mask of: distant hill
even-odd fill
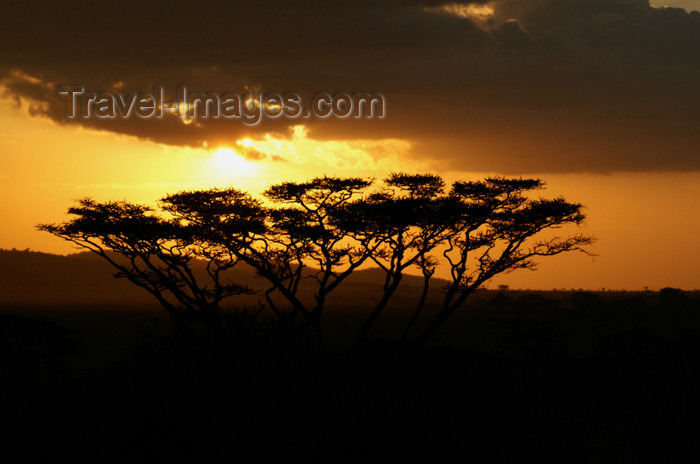
[[[154,298],[144,290],[125,279],[114,279],[114,269],[100,257],[90,252],[83,252],[65,256],[29,251],[0,249],[0,306],[47,306],[108,307],[115,306],[160,307]],[[361,306],[370,305],[380,297],[384,274],[379,268],[355,271],[330,299],[338,306]],[[266,289],[266,282],[256,275],[251,267],[240,265],[228,274],[233,281],[260,290]],[[395,297],[396,302],[413,301],[422,288],[422,277],[406,275],[402,282],[402,287]],[[240,298],[241,305],[252,304],[263,295]],[[314,297],[310,287],[304,285],[301,292],[305,299]],[[439,279],[432,281],[433,294],[445,283]],[[194,264],[195,272],[204,272],[203,264]]]
[[[108,263],[89,258],[84,254],[64,256],[29,251],[7,250],[0,250],[0,305],[27,305],[31,306],[60,305],[100,305],[108,303],[121,304],[153,305],[152,297],[143,290],[124,279],[113,278],[114,271]]]

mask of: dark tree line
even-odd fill
[[[521,268],[535,269],[535,257],[585,250],[593,238],[583,235],[560,237],[548,232],[567,224],[579,225],[585,218],[580,204],[560,199],[529,198],[527,194],[544,186],[541,180],[493,177],[478,181],[457,181],[446,192],[444,179],[433,174],[411,175],[394,172],[377,187],[372,179],[323,177],[304,182],[285,182],[269,186],[260,200],[235,188],[179,192],[162,198],[157,209],[125,202],[100,203],[86,197],[67,211],[75,217],[61,224],[40,224],[38,228],[72,242],[101,256],[118,270],[115,276],[127,278],[153,295],[169,313],[177,327],[185,329],[195,326],[216,331],[229,298],[254,291],[229,279],[226,272],[243,263],[253,268],[269,284],[258,310],[268,309],[281,319],[315,335],[317,342],[323,347],[323,316],[328,296],[361,266],[372,264],[383,270],[382,295],[355,335],[358,343],[363,340],[396,292],[408,268],[418,268],[423,276],[423,290],[403,332],[406,340],[420,316],[437,265],[447,266],[449,273],[442,308],[415,341],[425,342],[476,290],[495,275]],[[302,282],[314,284],[313,302],[302,301],[298,293]],[[192,271],[194,262],[205,264],[205,276]]]

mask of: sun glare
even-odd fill
[[[219,173],[232,174],[246,174],[251,173],[254,169],[254,165],[242,157],[231,148],[222,147],[213,152],[213,159],[215,167]]]

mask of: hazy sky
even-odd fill
[[[433,0],[369,0],[323,3],[302,0],[286,2],[127,2],[97,10],[88,2],[31,4],[4,2],[0,9],[0,79],[3,97],[0,103],[0,212],[3,218],[0,246],[69,253],[70,247],[58,239],[33,231],[33,224],[60,220],[73,199],[83,196],[149,202],[177,189],[232,184],[258,192],[271,182],[324,174],[382,176],[393,170],[435,171],[450,179],[499,174],[540,176],[548,182],[548,196],[562,195],[587,206],[589,219],[583,231],[600,237],[594,248],[599,257],[563,256],[543,261],[538,272],[519,271],[505,278],[514,287],[637,288],[671,286],[700,289],[700,248],[695,239],[700,233],[700,13],[674,8],[654,8],[646,0],[514,0],[476,1],[458,4]],[[200,91],[293,91],[307,97],[316,92],[382,91],[387,101],[387,117],[382,120],[325,119],[265,121],[253,128],[234,121],[203,121],[185,125],[179,118],[66,121],[64,99],[56,93],[57,84],[81,84],[94,91],[144,91],[159,83],[172,94],[179,83]],[[658,1],[651,4],[700,10],[699,1]]]

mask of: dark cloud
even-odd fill
[[[230,120],[206,121],[185,125],[175,117],[158,120],[80,120],[80,124],[175,145],[211,146],[270,131],[287,137],[289,125],[307,123],[310,137],[319,139],[398,138],[414,141],[413,155],[446,160],[456,169],[514,172],[642,170],[697,170],[700,166],[697,148],[700,144],[700,14],[682,10],[653,8],[644,0],[506,0],[466,2],[459,5],[438,1],[365,0],[329,2],[264,0],[255,2],[120,2],[95,8],[91,2],[4,3],[0,10],[0,71],[8,97],[28,101],[32,112],[65,123],[65,103],[53,86],[78,82],[93,90],[143,91],[161,83],[171,94],[179,83],[195,90],[245,92],[249,90],[297,92],[307,99],[316,92],[381,91],[387,98],[387,117],[382,120],[327,119],[267,120],[255,128]]]

